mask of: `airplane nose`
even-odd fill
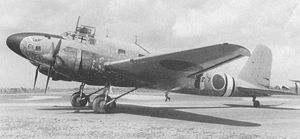
[[[21,56],[25,58],[26,58],[22,52],[21,53],[20,44],[22,40],[23,40],[24,36],[19,34],[15,34],[11,35],[7,38],[6,43],[9,48],[16,53]]]

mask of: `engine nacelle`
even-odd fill
[[[100,74],[104,74],[105,70],[103,64],[104,66],[105,59],[101,56],[96,53],[78,49],[71,47],[66,47],[62,49],[61,49],[58,54],[53,68],[54,68],[55,72],[56,72],[70,79],[84,81],[89,81],[92,79],[97,79],[94,77],[100,77]]]
[[[70,47],[66,47],[66,48],[60,50],[56,58],[56,60],[53,68],[54,68],[55,71],[63,75],[68,78],[72,78],[73,75],[77,73],[80,65],[81,59],[81,51],[75,48]]]
[[[223,73],[223,74],[218,73],[210,74],[208,73],[200,77],[196,77],[195,84],[195,88],[201,89],[200,90],[200,92],[204,92],[208,95],[213,96],[218,96],[231,97],[235,90],[235,81],[233,77],[227,74]]]

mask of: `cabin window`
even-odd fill
[[[96,44],[96,40],[92,38],[89,38],[89,42],[91,45],[95,45]]]
[[[141,57],[145,55],[139,54],[138,53],[138,57]]]
[[[125,54],[126,52],[126,51],[122,49],[118,49],[118,54]]]
[[[37,51],[41,51],[41,46],[36,46],[35,49]]]
[[[35,47],[31,44],[28,44],[28,49],[35,49],[32,47]]]

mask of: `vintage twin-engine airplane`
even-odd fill
[[[61,35],[57,35],[42,33],[18,33],[9,36],[6,41],[8,47],[17,54],[27,59],[37,67],[34,83],[34,87],[37,80],[38,71],[48,76],[45,91],[46,93],[50,76],[53,80],[74,81],[81,82],[80,90],[71,96],[71,104],[75,107],[84,107],[88,102],[92,102],[92,108],[96,113],[103,112],[109,112],[116,107],[116,100],[129,93],[139,88],[153,88],[168,91],[179,91],[184,88],[193,88],[201,95],[202,90],[208,90],[204,88],[210,88],[206,94],[217,96],[253,96],[254,106],[258,106],[260,102],[256,101],[254,97],[269,94],[266,88],[269,84],[270,76],[270,63],[265,63],[265,59],[257,57],[251,57],[239,77],[243,80],[241,87],[233,78],[226,74],[218,74],[201,76],[206,71],[244,56],[250,56],[250,52],[245,48],[241,46],[227,43],[163,54],[151,54],[139,45],[126,43],[107,38],[95,39],[95,28],[83,25],[79,26],[77,21],[75,32],[66,32]],[[135,88],[114,98],[110,98],[111,86],[128,87],[133,87]],[[94,92],[87,95],[83,92],[85,84],[92,85],[105,86]],[[101,91],[103,91],[91,101],[90,96]],[[265,54],[262,52],[258,52],[262,58]]]

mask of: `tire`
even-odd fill
[[[88,99],[87,99],[85,94],[83,92],[82,97],[83,98],[85,99],[80,99],[80,94],[81,93],[77,92],[73,94],[70,99],[71,99],[71,105],[74,107],[82,107],[86,106]]]
[[[260,107],[260,102],[258,101],[254,101],[253,106],[256,107]]]
[[[114,102],[107,106],[105,106],[106,102],[108,102],[112,100],[111,97],[108,96],[107,99],[107,101],[105,101],[105,97],[104,95],[100,95],[96,97],[95,96],[92,107],[95,113],[108,113],[112,111],[116,106],[116,102]]]

